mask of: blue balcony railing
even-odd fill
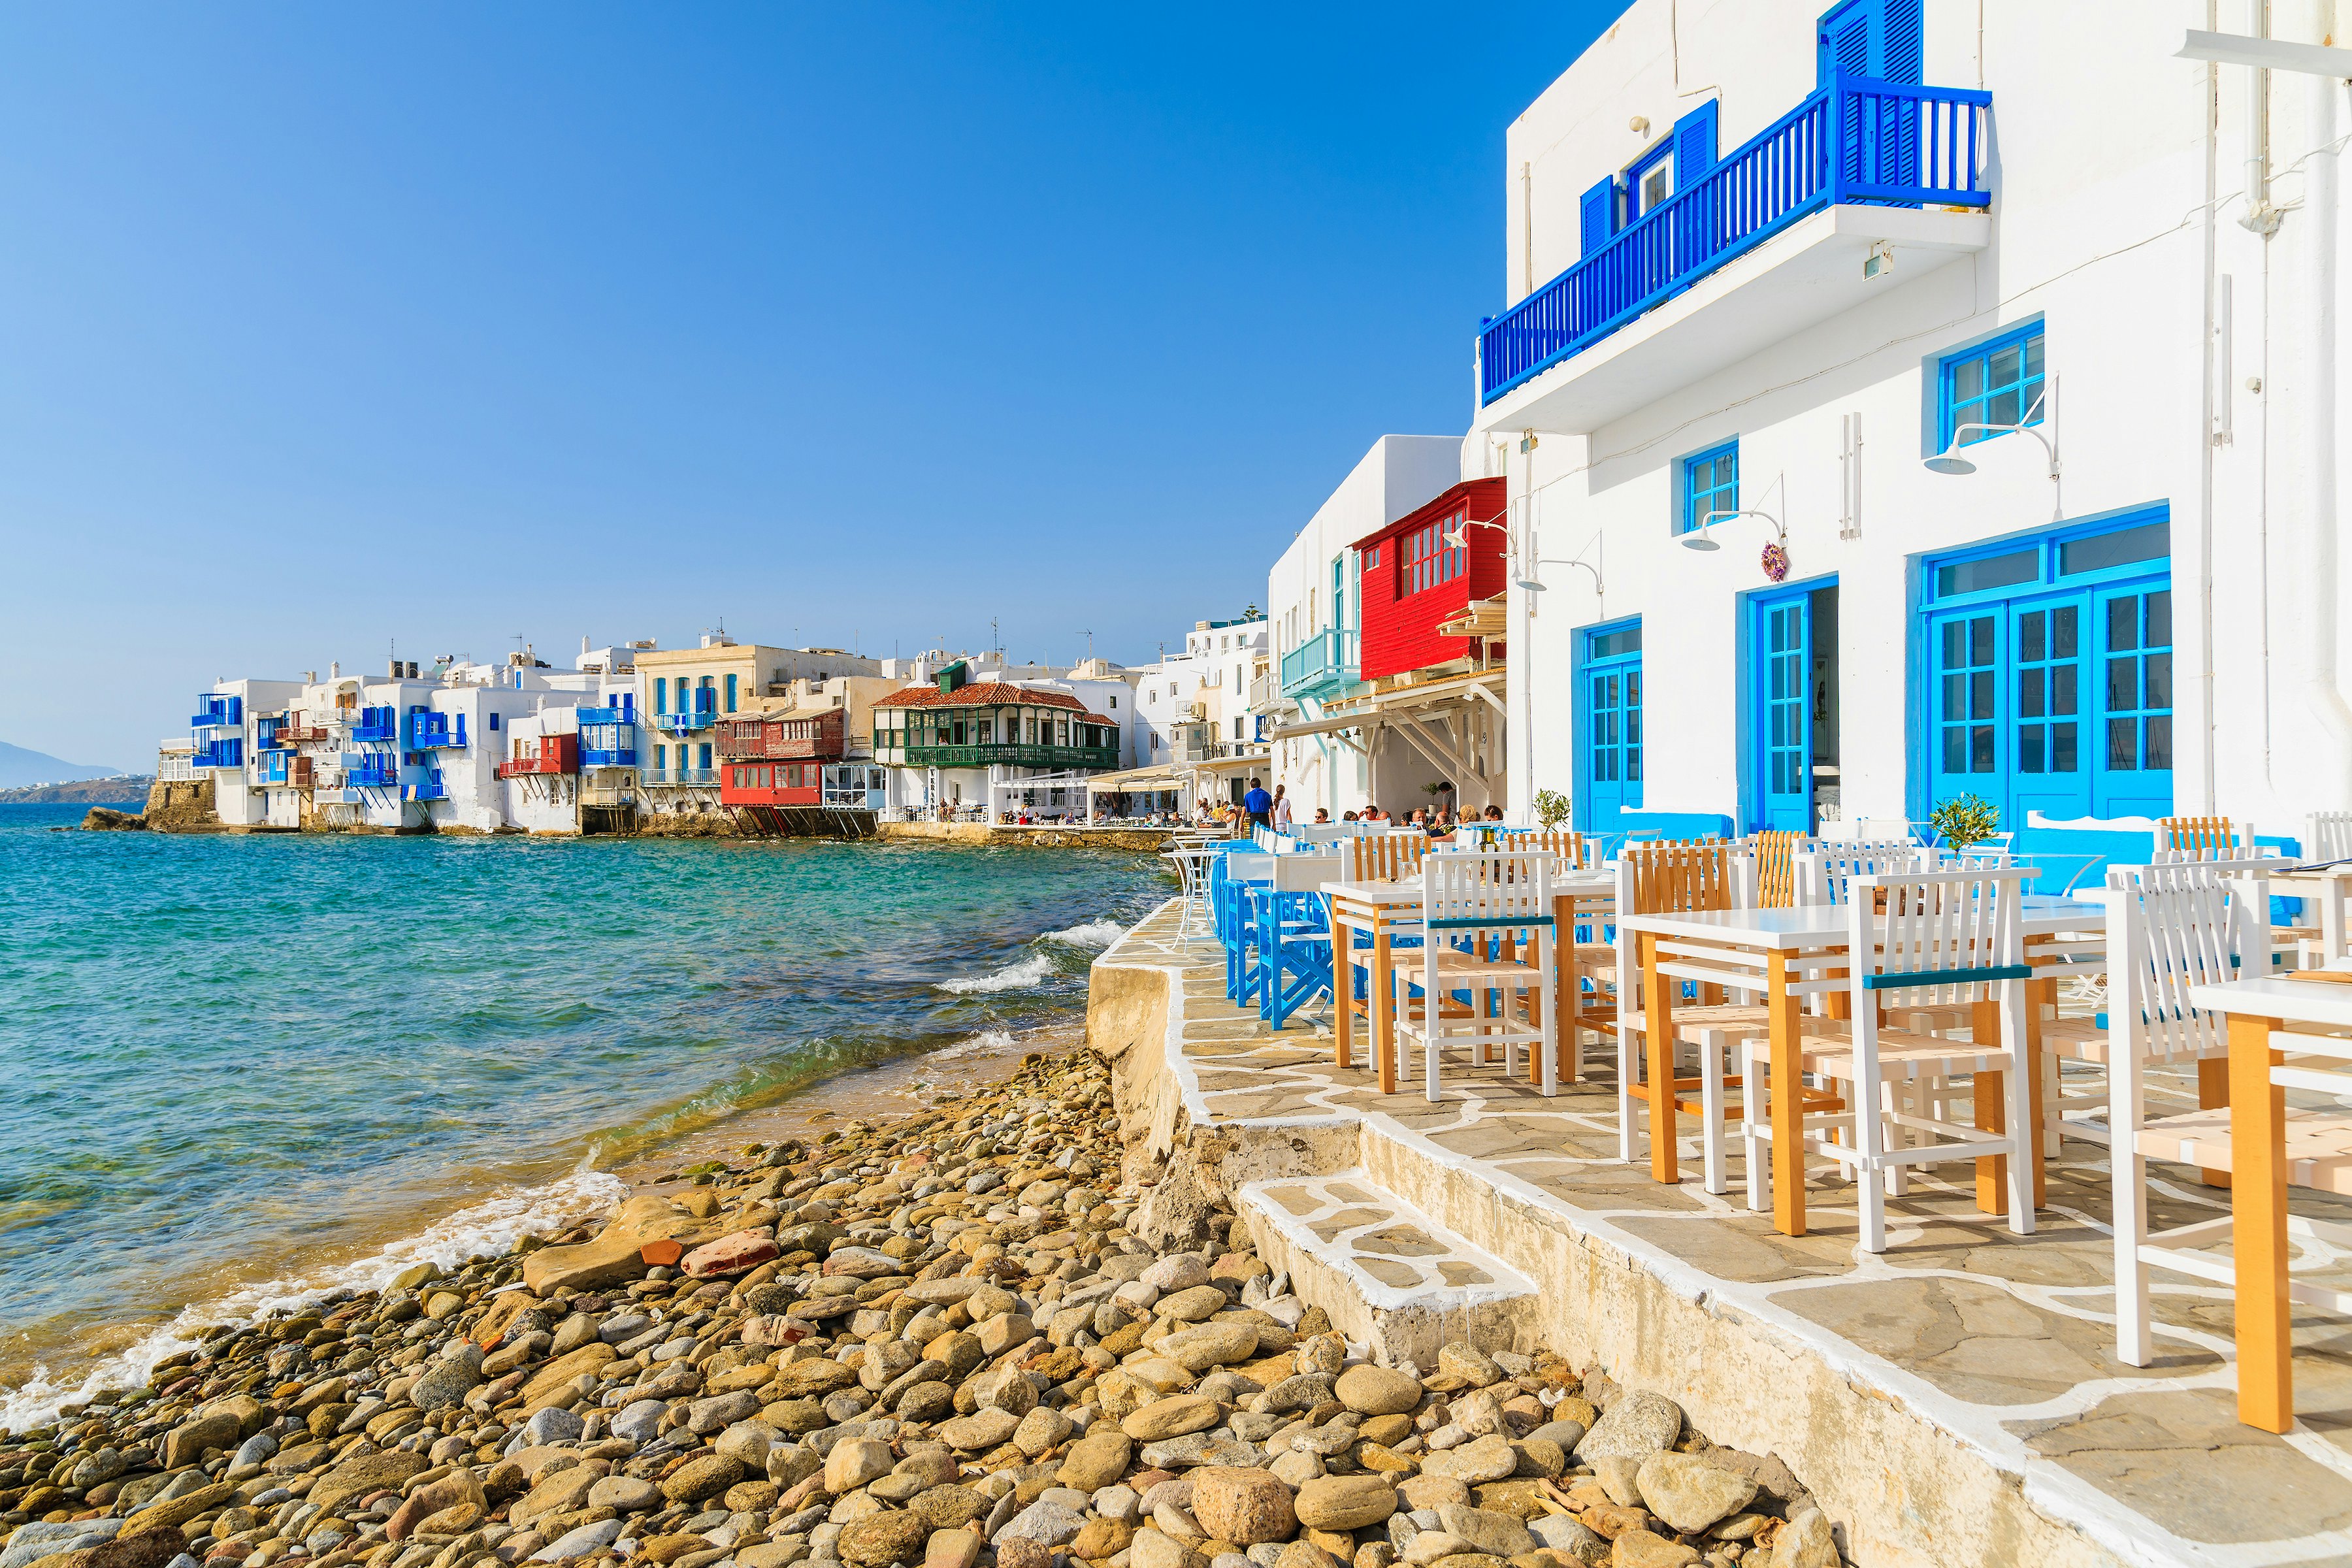
[[[1991,96],[1984,91],[1896,84],[1839,73],[1799,106],[1566,271],[1485,327],[1478,341],[1481,403],[1491,402],[1612,333],[1785,227],[1827,206],[1853,204],[1982,207],[1990,204],[1981,146]]]
[[[689,711],[657,715],[651,721],[654,726],[667,733],[683,734],[709,728],[716,722],[717,715],[712,708],[697,708]]]
[[[454,715],[421,709],[412,709],[409,717],[410,737],[408,744],[411,749],[464,749],[467,745],[464,714]]]
[[[639,784],[651,787],[713,786],[718,783],[717,770],[709,768],[645,769],[639,775]]]
[[[370,755],[354,761],[347,757],[343,768],[343,784],[354,788],[389,788],[398,784],[399,765],[396,759],[387,755],[382,756]]]
[[[403,786],[402,794],[404,800],[415,801],[432,801],[448,799],[448,793],[441,770],[436,769],[427,772],[421,781]]]
[[[1291,698],[1325,696],[1356,684],[1359,678],[1355,632],[1340,628],[1326,628],[1283,655],[1280,666],[1283,695]]]
[[[638,753],[635,743],[623,747],[599,747],[583,745],[580,752],[580,763],[583,767],[634,767],[637,765]]]
[[[596,707],[583,707],[576,710],[578,724],[583,728],[598,725],[634,724],[635,716],[634,704],[625,702],[616,706]]]
[[[197,769],[241,768],[244,762],[244,741],[239,737],[213,741],[194,751],[190,757],[190,767]]]
[[[352,730],[352,738],[354,742],[393,742],[398,739],[397,712],[392,705],[377,707],[364,707],[359,710],[359,717]]]
[[[189,721],[192,729],[198,730],[240,726],[242,722],[242,698],[235,695],[201,694],[198,700],[197,710]]]

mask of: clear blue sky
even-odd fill
[[[1150,657],[1194,620],[1264,599],[1265,568],[1333,483],[1380,433],[1463,430],[1475,322],[1503,300],[1504,129],[1621,7],[1589,0],[1511,17],[1449,7],[446,5],[11,6],[0,19],[0,739],[80,762],[143,767],[211,679],[410,657],[502,654],[517,632],[567,666],[582,636],[679,642],[720,621],[743,639],[849,646],[984,645],[992,615],[1016,658]]]

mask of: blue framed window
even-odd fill
[[[1938,373],[1939,419],[1937,436],[1939,450],[1952,447],[1957,432],[1960,445],[1973,444],[1996,433],[1981,429],[1962,431],[1964,426],[2039,425],[2042,420],[2042,397],[2045,383],[2043,324],[2039,321],[1940,360]]]
[[[1577,786],[1572,807],[1579,830],[1605,831],[1616,827],[1623,810],[1642,806],[1644,769],[1643,710],[1642,624],[1636,619],[1583,630],[1578,638],[1576,682],[1578,714]]]
[[[725,678],[725,710],[730,713],[737,711],[738,702],[738,676],[734,673],[728,673]]]
[[[2167,815],[2173,806],[2173,659],[2168,515],[2155,509],[2023,539],[2009,540],[1923,563],[1915,731],[1920,748],[1913,816],[1965,791],[1999,807],[2003,827],[2024,828],[2034,810],[2053,819]]]
[[[1625,169],[1622,183],[1625,225],[1629,225],[1667,200],[1675,193],[1675,142],[1672,135],[1660,140]]]
[[[658,715],[667,714],[668,710],[667,694],[668,690],[668,683],[667,678],[656,678],[654,683],[655,712]]]
[[[1737,510],[1738,504],[1738,447],[1736,439],[1690,456],[1682,460],[1682,503],[1676,531],[1682,533],[1696,531],[1711,512]]]

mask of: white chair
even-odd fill
[[[2256,975],[2270,946],[2266,880],[2231,876],[2210,861],[2118,868],[2100,896],[2106,904],[2112,964],[2107,1031],[2108,1116],[2117,1305],[2117,1355],[2130,1365],[2147,1366],[2153,1356],[2149,1271],[2157,1267],[2230,1288],[2236,1282],[2231,1260],[2207,1249],[2228,1243],[2231,1226],[2225,1203],[2219,1217],[2158,1233],[2147,1229],[2148,1159],[2173,1161],[2219,1173],[2231,1169],[2230,1110],[2222,1104],[2169,1116],[2147,1116],[2152,1073],[2228,1058],[2226,1017],[2189,1005],[2189,988]],[[2352,1173],[2342,1155],[2352,1149],[2352,1113],[2289,1109],[2289,1181],[2337,1193],[2352,1192]],[[2289,1296],[2333,1312],[2352,1311],[2352,1294],[2291,1280]],[[2352,1246],[2352,1230],[2292,1216],[2289,1234]],[[2352,1041],[2314,1037],[2310,1048],[2340,1063],[2352,1050]],[[2297,1083],[2352,1096],[2352,1081],[2339,1064],[2326,1074],[2331,1081]]]
[[[1801,1071],[1847,1086],[1842,1108],[1801,1116],[1806,1151],[1843,1166],[1858,1188],[1863,1247],[1874,1253],[1885,1250],[1886,1198],[1902,1194],[1902,1173],[1918,1165],[2006,1155],[2009,1228],[2021,1236],[2033,1231],[2032,1086],[2016,1068],[2024,1035],[2026,966],[2021,886],[2031,869],[2005,868],[1877,874],[1852,879],[1847,891],[1847,950],[1822,965],[1846,968],[1851,1019],[1801,1018],[1798,1044]],[[1997,1005],[1999,1038],[1960,1042],[1880,1025],[1881,1001],[1892,997],[1924,1007]],[[1742,1065],[1751,1206],[1768,1204],[1765,1143],[1774,1137],[1767,1103],[1769,1035],[1745,1041]],[[1987,1072],[2001,1074],[2003,1128],[1996,1132],[1927,1112],[1942,1079]]]
[[[1418,1042],[1423,1048],[1426,1099],[1434,1104],[1441,1097],[1441,1061],[1447,1047],[1467,1047],[1473,1065],[1501,1045],[1506,1076],[1516,1079],[1522,1045],[1540,1052],[1540,1089],[1547,1097],[1558,1094],[1557,1006],[1524,1006],[1529,997],[1547,999],[1554,989],[1552,858],[1549,853],[1503,850],[1432,854],[1422,858],[1423,944],[1420,952],[1421,1006],[1400,1022],[1400,1034]],[[1444,1000],[1457,991],[1470,994],[1467,1010],[1447,1007]],[[1497,949],[1507,937],[1515,953],[1507,957]]]
[[[1844,905],[1849,887],[1854,878],[1905,872],[1917,868],[1922,852],[1918,846],[1905,840],[1823,842],[1797,855],[1797,900],[1800,905]]]

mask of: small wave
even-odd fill
[[[1009,1030],[988,1030],[953,1045],[928,1054],[924,1059],[928,1062],[949,1061],[977,1055],[1011,1052],[1020,1048],[1019,1043]]]
[[[19,1387],[0,1391],[0,1431],[20,1433],[54,1422],[61,1406],[106,1389],[135,1387],[146,1383],[158,1362],[201,1343],[205,1329],[224,1322],[245,1322],[276,1309],[294,1310],[339,1290],[383,1290],[403,1270],[423,1260],[448,1269],[478,1256],[505,1254],[525,1235],[555,1232],[620,1200],[628,1189],[619,1179],[592,1168],[593,1155],[566,1177],[544,1186],[511,1189],[458,1210],[420,1231],[362,1258],[301,1276],[277,1279],[244,1287],[184,1310],[173,1321],[156,1328],[125,1349],[101,1359],[75,1382],[53,1378],[47,1366],[37,1366]]]
[[[1100,949],[1107,948],[1124,935],[1127,928],[1116,921],[1107,919],[1085,922],[1072,927],[1045,933],[1043,940],[1061,942],[1068,945]]]
[[[1052,959],[1045,953],[1034,953],[984,976],[952,979],[938,983],[939,990],[960,994],[1002,992],[1037,985],[1056,972]]]

